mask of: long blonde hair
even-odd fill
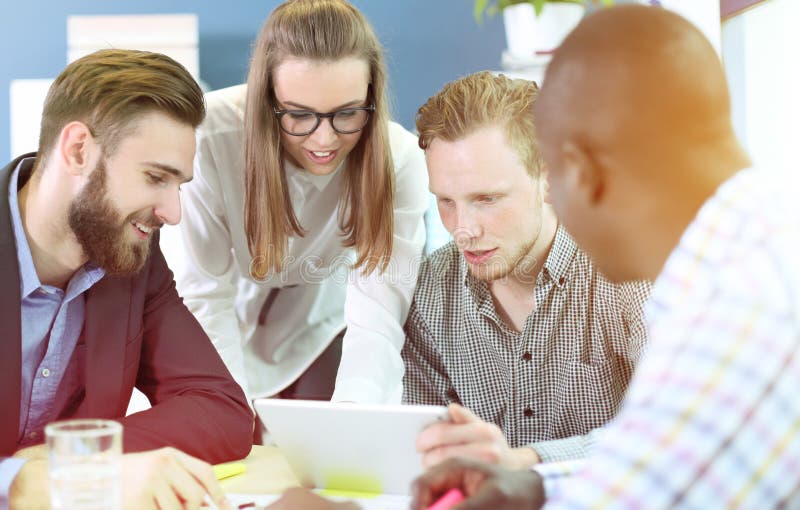
[[[347,157],[342,195],[339,204],[338,221],[345,247],[355,247],[357,258],[354,267],[363,267],[368,274],[378,268],[385,270],[392,250],[393,230],[394,171],[388,138],[389,112],[385,96],[386,73],[382,49],[376,36],[364,16],[346,0],[289,0],[277,7],[263,25],[255,46],[248,77],[244,124],[245,134],[245,188],[244,223],[252,261],[250,271],[252,278],[265,279],[270,271],[281,272],[288,249],[289,235],[303,236],[307,233],[299,222],[290,200],[284,168],[284,151],[281,145],[279,124],[274,115],[273,72],[288,57],[303,58],[319,61],[333,61],[348,57],[360,58],[368,63],[370,71],[369,101],[375,104],[375,110],[358,143]]]

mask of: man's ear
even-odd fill
[[[548,169],[547,165],[543,163],[540,168],[539,177],[540,194],[542,197],[544,203],[552,204],[550,200],[550,191]]]
[[[59,160],[60,166],[66,170],[69,174],[77,176],[86,174],[85,173],[94,166],[91,163],[93,152],[97,150],[98,146],[88,126],[80,121],[73,121],[64,126],[61,131],[57,144],[56,156]]]
[[[603,170],[597,163],[586,148],[573,141],[566,141],[562,146],[562,171],[570,187],[570,192],[576,194],[588,205],[592,206],[596,205],[602,200],[604,192],[605,176]]]

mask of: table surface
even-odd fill
[[[246,467],[245,472],[220,481],[221,488],[227,493],[258,494],[279,494],[288,488],[301,486],[299,482],[291,470],[283,454],[275,446],[266,446],[254,445],[248,457],[242,461]]]
[[[292,472],[283,454],[276,447],[254,445],[248,457],[242,461],[245,465],[245,472],[220,481],[221,487],[228,495],[229,502],[236,508],[245,503],[249,509],[262,509],[277,499],[279,494],[291,487],[301,486]],[[407,510],[411,499],[405,495],[373,495],[359,498],[356,494],[326,494],[323,490],[322,494],[337,501],[351,500],[356,501],[362,510]]]

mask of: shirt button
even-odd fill
[[[51,373],[49,369],[45,368],[44,368],[41,373],[43,377],[47,378],[48,377],[49,377]]]
[[[566,283],[566,279],[564,277],[560,277],[558,281],[558,285],[561,286],[562,286]]]
[[[38,434],[35,430],[34,432],[32,432],[28,435],[29,439],[34,440],[35,440],[38,438]]]
[[[529,352],[525,352],[522,357],[523,360],[526,361],[531,361],[532,359],[532,354]]]
[[[527,417],[532,417],[534,413],[533,414],[533,410],[529,407],[527,407],[523,412],[524,416]]]

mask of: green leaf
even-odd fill
[[[473,11],[473,15],[477,23],[481,25],[483,21],[483,14],[488,4],[489,0],[475,0],[474,5]]]

